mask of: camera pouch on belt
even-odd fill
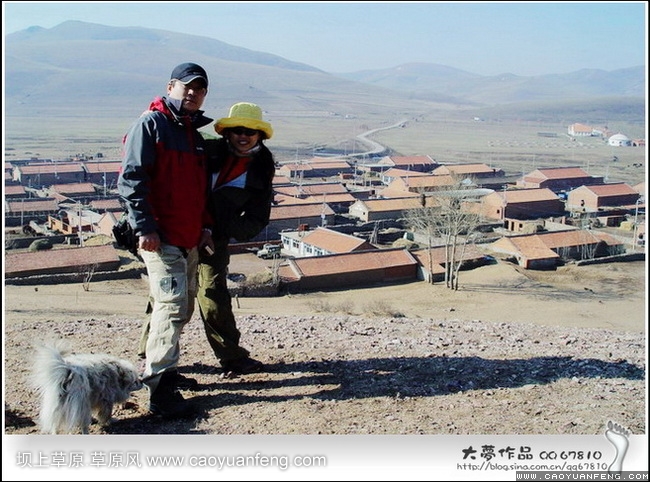
[[[137,255],[138,243],[138,238],[128,221],[127,214],[123,213],[121,217],[112,228],[113,235],[119,248],[125,249]]]

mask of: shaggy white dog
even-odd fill
[[[110,423],[114,404],[126,401],[133,391],[140,389],[143,385],[136,368],[131,362],[105,354],[72,354],[67,344],[62,340],[55,340],[37,346],[32,378],[41,398],[39,421],[42,433],[58,434],[63,433],[88,433],[93,415],[102,426],[106,426]]]

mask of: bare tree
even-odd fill
[[[274,256],[271,270],[272,276],[272,280],[271,282],[274,287],[278,287],[280,279],[279,275],[279,271],[282,260],[281,257],[276,255],[277,256]]]
[[[432,247],[435,243],[436,235],[436,225],[432,220],[436,219],[439,215],[439,209],[437,205],[432,202],[434,198],[427,198],[424,193],[420,193],[420,207],[409,210],[405,212],[405,220],[412,230],[420,235],[425,237],[427,249],[427,269],[429,273],[433,273],[433,264]],[[433,278],[432,276],[427,281],[433,285]]]
[[[562,246],[558,249],[557,253],[562,261],[565,262],[571,259],[571,255],[572,249],[570,246]]]
[[[408,212],[406,218],[407,222],[414,231],[426,236],[428,248],[428,268],[431,273],[433,266],[432,251],[434,240],[440,239],[445,248],[445,283],[447,287],[454,290],[458,290],[459,276],[467,244],[473,240],[473,234],[479,226],[480,220],[480,215],[467,207],[475,184],[472,180],[454,177],[453,183],[442,189],[432,192],[420,192],[420,199],[421,207]],[[428,281],[433,284],[433,277]]]
[[[83,288],[86,292],[90,290],[90,283],[95,272],[98,267],[98,264],[89,264],[84,266],[80,269],[79,273],[82,278],[82,284]]]
[[[582,241],[580,248],[580,259],[584,260],[588,259],[592,259],[596,257],[598,246],[598,241],[594,235],[590,232],[586,230],[583,230]]]

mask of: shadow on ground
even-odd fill
[[[475,357],[416,357],[286,363],[267,365],[267,371],[274,379],[260,380],[261,373],[249,379],[245,376],[232,379],[221,378],[216,383],[202,384],[191,398],[198,408],[194,415],[185,419],[167,420],[149,416],[143,416],[117,421],[107,430],[111,433],[203,433],[196,430],[197,420],[205,417],[213,409],[259,402],[276,403],[310,397],[314,399],[339,401],[364,398],[387,397],[433,397],[467,391],[506,388],[512,389],[532,385],[542,385],[569,378],[622,378],[632,380],[642,380],[646,377],[643,369],[624,360],[613,361],[568,357],[538,357],[527,359],[498,360]],[[274,395],[271,390],[290,387],[322,387],[312,394]],[[202,364],[181,368],[184,373],[214,373],[214,367]]]

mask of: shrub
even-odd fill
[[[244,284],[247,287],[251,287],[267,285],[272,284],[272,278],[273,278],[271,273],[264,271],[254,273],[246,277]]]
[[[327,301],[325,300],[319,299],[318,300],[308,301],[308,306],[312,309],[317,312],[330,312],[334,311],[331,304]]]
[[[53,245],[51,241],[46,239],[37,239],[31,243],[29,247],[29,251],[32,252],[52,249]]]
[[[372,314],[378,316],[388,316],[396,318],[400,318],[405,317],[405,314],[398,311],[391,307],[387,302],[383,301],[379,301],[372,305],[365,305],[364,312]]]

